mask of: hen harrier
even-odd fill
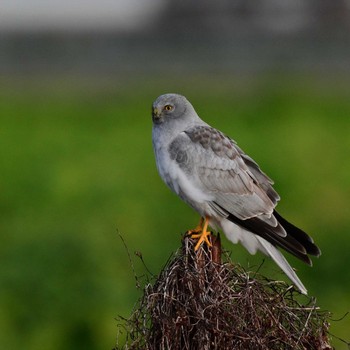
[[[210,245],[208,238],[208,225],[216,229],[221,229],[232,243],[240,242],[253,255],[258,250],[271,257],[301,291],[306,294],[307,290],[285,258],[276,247],[281,247],[306,263],[313,265],[308,255],[319,256],[321,252],[310,236],[280,216],[275,209],[280,197],[272,187],[273,181],[261,170],[256,162],[242,151],[233,140],[200,119],[190,102],[183,96],[176,94],[165,94],[156,99],[152,107],[153,128],[152,132],[153,144],[159,174],[166,184],[181,198],[201,215],[202,219],[198,227],[190,232],[199,239],[195,247],[196,251],[203,242]]]

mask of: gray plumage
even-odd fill
[[[275,210],[276,205],[280,198],[272,186],[273,182],[266,174],[262,172],[257,163],[240,149],[234,141],[201,120],[188,100],[183,96],[176,94],[165,94],[156,99],[152,107],[153,128],[152,133],[153,144],[157,166],[160,176],[170,188],[203,217],[209,217],[209,225],[215,229],[222,229],[228,239],[234,243],[241,242],[252,255],[259,250],[273,259],[301,291],[306,294],[306,289],[284,257],[276,247],[281,247],[308,264],[312,264],[308,254],[318,256],[321,252],[308,235],[281,217]]]

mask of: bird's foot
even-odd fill
[[[196,252],[204,241],[205,242],[209,248],[213,244],[210,242],[208,237],[211,235],[211,231],[207,231],[208,225],[208,218],[206,217],[204,221],[202,217],[198,226],[194,229],[187,232],[187,234],[191,236],[191,238],[197,239],[198,237],[198,241],[194,249]]]
[[[192,235],[192,238],[199,238],[197,243],[194,249],[196,252],[204,241],[210,248],[212,245],[213,244],[209,241],[208,237],[211,236],[211,232],[209,231],[202,231],[202,233],[194,235]]]
[[[199,223],[194,229],[190,230],[189,229],[186,233],[186,235],[191,236],[191,237],[195,238],[197,237],[193,237],[193,236],[197,235],[202,232],[203,228],[203,223],[204,219],[202,218],[201,218]]]

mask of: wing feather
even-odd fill
[[[206,125],[201,125],[190,128],[179,135],[170,145],[169,149],[172,159],[176,160],[181,169],[190,176],[195,186],[205,193],[209,193],[212,200],[208,203],[214,212],[249,231],[263,238],[275,246],[280,246],[306,263],[312,265],[308,254],[317,256],[321,253],[318,248],[307,234],[285,220],[274,210],[277,203],[280,198],[277,192],[272,187],[273,181],[265,174],[261,170],[255,161],[248,156],[238,147],[234,141],[224,135],[219,131]]]
[[[169,146],[169,151],[172,159],[176,160],[179,166],[194,179],[196,186],[200,187],[203,191],[212,193],[217,203],[226,210],[243,220],[260,215],[266,215],[267,218],[271,217],[276,203],[275,196],[270,198],[265,189],[271,188],[271,192],[275,193],[271,185],[272,181],[260,171],[257,165],[252,161],[247,165],[242,156],[242,152],[236,145],[234,141],[223,135],[220,131],[205,125],[190,128],[179,135]]]

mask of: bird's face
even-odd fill
[[[189,103],[186,98],[180,95],[174,94],[166,94],[158,97],[155,101],[152,106],[152,119],[154,124],[161,124],[168,121],[179,118],[185,115],[186,110]]]

